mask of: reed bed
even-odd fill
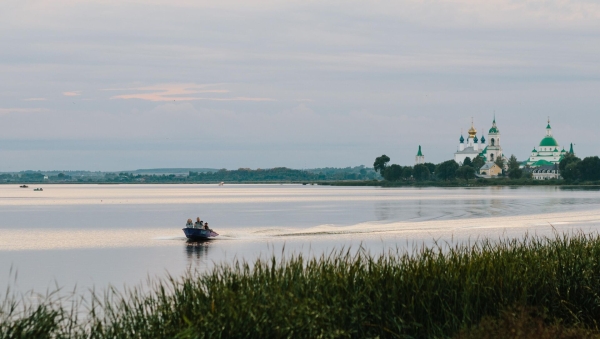
[[[73,296],[61,297],[59,293],[51,294],[35,305],[7,294],[0,304],[0,338],[311,338],[448,338],[459,335],[466,338],[465,329],[475,328],[482,320],[500,316],[505,309],[515,306],[533,308],[544,312],[544,322],[564,326],[597,330],[600,308],[600,236],[580,233],[547,238],[526,236],[522,239],[483,240],[470,244],[442,245],[432,248],[424,247],[409,253],[399,250],[377,257],[364,252],[340,251],[316,258],[306,258],[299,255],[281,259],[259,260],[251,264],[240,262],[220,266],[207,273],[189,273],[182,277],[154,281],[149,289],[131,288],[122,294],[111,288],[101,295],[92,291],[74,302]]]

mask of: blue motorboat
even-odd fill
[[[187,238],[191,240],[205,240],[213,238],[219,235],[219,234],[210,229],[207,230],[205,229],[189,228],[185,227],[187,228],[183,228],[183,230]]]

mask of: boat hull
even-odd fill
[[[183,230],[187,238],[193,240],[204,240],[213,238],[219,235],[219,234],[211,230],[200,229],[192,228],[184,228],[181,230]]]

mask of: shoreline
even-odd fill
[[[483,180],[459,181],[433,181],[393,182],[382,180],[349,181],[345,180],[335,181],[238,181],[224,182],[224,185],[282,185],[286,184],[310,186],[375,187],[383,187],[387,188],[400,187],[437,187],[441,188],[450,187],[522,187],[549,186],[600,188],[600,182],[587,182],[581,183],[565,182],[562,180],[529,180],[525,181],[505,179],[481,179]],[[24,184],[32,186],[24,189],[32,189],[38,186],[49,185],[217,185],[221,182],[188,181],[156,182],[97,182],[92,181],[88,182],[4,182],[0,183],[1,186],[22,185]]]

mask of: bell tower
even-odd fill
[[[495,118],[495,113],[492,125],[488,132],[488,141],[486,155],[487,155],[486,160],[490,162],[494,161],[499,157],[503,157],[502,146],[501,148],[500,138],[501,136],[500,131],[497,126]]]

